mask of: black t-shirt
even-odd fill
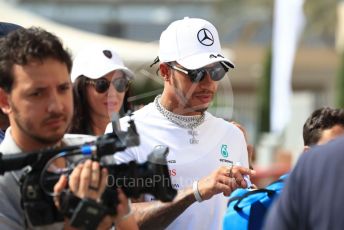
[[[269,211],[266,221],[264,229],[270,230],[297,229],[317,229],[321,230],[328,229],[344,229],[344,136],[322,146],[317,146],[302,155],[297,164],[288,178],[286,185],[281,195]]]

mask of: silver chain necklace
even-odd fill
[[[173,123],[185,129],[188,129],[188,134],[192,136],[193,137],[189,140],[190,144],[198,144],[199,142],[200,141],[196,139],[196,136],[198,136],[198,132],[194,129],[196,128],[204,122],[205,117],[205,113],[200,114],[202,115],[190,116],[185,116],[176,114],[166,109],[161,105],[160,101],[161,95],[159,95],[155,98],[154,102],[157,109],[163,116]]]

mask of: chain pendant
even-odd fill
[[[200,141],[194,138],[190,138],[192,139],[189,139],[190,144],[198,144],[199,142]]]
[[[175,124],[182,128],[186,129],[190,129],[186,132],[193,137],[189,139],[189,143],[192,144],[199,144],[199,140],[195,138],[198,136],[198,132],[194,129],[203,123],[205,118],[205,114],[203,112],[201,115],[197,116],[184,116],[172,113],[166,109],[160,104],[159,100],[161,96],[162,95],[158,95],[155,99],[154,101],[157,109],[160,113],[170,121]]]
[[[197,131],[192,129],[193,130],[188,130],[188,134],[192,136],[192,137],[193,138],[189,139],[189,143],[192,144],[198,144],[199,142],[200,141],[196,139],[196,137],[198,134],[198,132]]]

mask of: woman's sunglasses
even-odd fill
[[[201,81],[205,78],[206,74],[208,73],[213,81],[218,81],[222,79],[228,71],[229,67],[228,65],[223,62],[219,62],[214,65],[215,66],[209,67],[205,67],[193,70],[186,69],[179,66],[176,66],[169,63],[165,63],[171,68],[181,72],[188,76],[193,83],[197,83]]]
[[[128,89],[130,82],[127,78],[123,77],[119,78],[117,78],[110,81],[105,78],[101,78],[96,80],[92,80],[90,79],[86,81],[86,84],[90,84],[94,86],[96,91],[99,93],[104,93],[109,89],[110,85],[111,82],[117,92],[121,93],[126,91]]]

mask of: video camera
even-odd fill
[[[100,161],[103,156],[111,155],[128,147],[139,145],[139,137],[133,119],[128,120],[129,127],[126,132],[120,131],[118,117],[113,117],[112,122],[113,128],[113,132],[99,137],[94,141],[82,145],[68,146],[61,148],[51,148],[30,153],[21,153],[4,155],[0,153],[0,175],[7,171],[21,170],[25,172],[20,180],[21,184],[21,192],[22,196],[21,203],[28,220],[32,226],[41,226],[63,221],[65,215],[68,217],[72,226],[77,227],[82,227],[86,229],[92,229],[96,227],[105,215],[115,215],[118,202],[117,195],[117,186],[121,188],[128,198],[137,198],[142,194],[148,193],[154,196],[161,201],[172,201],[177,192],[173,189],[168,171],[166,158],[168,153],[168,147],[163,147],[155,148],[149,156],[147,162],[140,164],[133,161],[125,164],[116,165],[118,164],[101,163],[101,166],[107,168],[109,172],[109,177],[115,180],[108,180],[108,185],[103,195],[100,203],[86,199],[80,199],[67,190],[60,194],[60,198],[61,210],[57,210],[52,197],[53,186],[55,185],[61,174],[67,174],[71,173],[76,164],[72,164],[67,170],[61,170],[57,173],[46,170],[51,162],[55,159],[62,157],[75,157],[86,156],[94,160]],[[125,183],[129,180],[134,181],[134,183]],[[148,187],[146,181],[150,181]]]

